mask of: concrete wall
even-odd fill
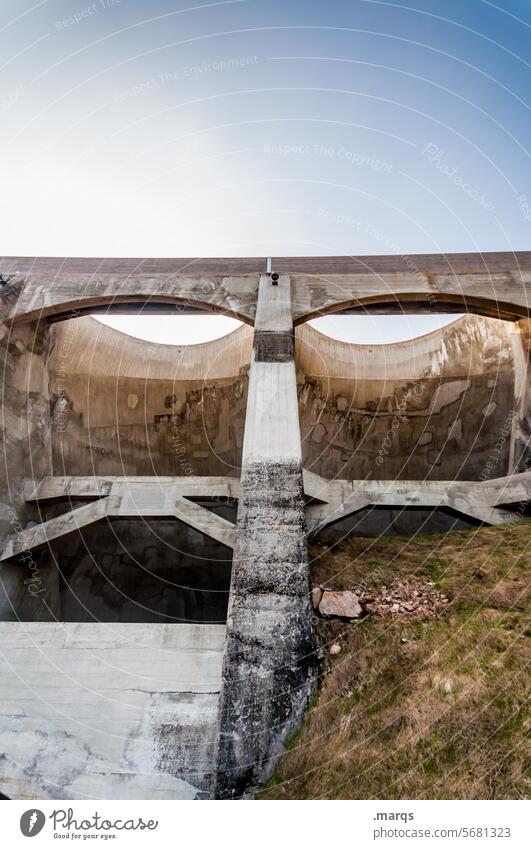
[[[404,343],[380,346],[350,345],[324,337],[307,324],[297,330],[297,371],[304,466],[326,478],[360,479],[369,475],[377,479],[439,480],[444,479],[477,480],[484,471],[496,438],[515,415],[515,384],[521,353],[521,341],[517,324],[476,316],[465,316],[440,330]],[[506,438],[494,462],[487,470],[486,477],[501,477],[509,472],[512,438]]]
[[[49,379],[46,363],[51,344],[49,326],[31,323],[13,328],[0,325],[0,353],[1,375],[0,402],[0,543],[2,547],[10,536],[16,535],[31,522],[39,519],[37,511],[25,503],[23,491],[24,478],[33,477],[38,479],[51,473],[51,437],[49,407]],[[35,563],[28,555],[21,563],[3,565],[0,569],[0,620],[15,618],[14,606],[28,605],[35,610],[35,597],[27,592],[35,573]],[[54,586],[54,577],[50,574],[48,584]]]
[[[33,552],[1,567],[3,620],[0,624],[0,792],[11,798],[195,798],[210,795],[225,625],[184,625],[180,619],[225,622],[232,552],[180,523],[161,520],[149,523],[122,521],[89,529],[40,552]],[[19,527],[60,514],[69,504],[39,509],[24,502],[23,478],[38,480],[52,473],[51,423],[54,429],[55,467],[64,472],[155,471],[184,474],[216,464],[223,475],[237,463],[243,435],[231,430],[227,397],[234,410],[246,408],[245,332],[240,346],[225,342],[208,362],[186,350],[172,360],[164,346],[148,358],[141,342],[136,357],[126,355],[135,342],[86,318],[53,326],[22,324],[4,332],[0,345],[2,368],[2,473],[0,477],[0,533],[2,542]],[[154,425],[154,415],[177,414],[182,443],[170,444],[169,424]],[[209,459],[194,456],[210,439]],[[212,393],[207,374],[208,370],[221,382]],[[109,450],[109,454],[83,450],[85,444]],[[216,512],[231,516],[235,509],[227,504]],[[151,623],[176,622],[180,624],[131,624],[143,619]],[[215,398],[224,417],[220,425]]]
[[[30,516],[23,497],[22,484],[24,478],[33,476],[37,479],[51,472],[51,451],[49,405],[49,378],[47,368],[47,359],[50,346],[50,331],[47,325],[26,324],[14,328],[0,327],[0,353],[1,375],[0,401],[2,418],[0,431],[2,466],[0,477],[0,537],[2,541],[10,531],[10,508],[14,508],[23,519]]]
[[[517,362],[517,378],[515,396],[516,405],[518,410],[518,416],[515,429],[514,466],[515,471],[522,472],[531,469],[531,338],[531,319],[522,319],[518,322],[518,326],[521,342],[521,355]]]
[[[191,799],[209,795],[212,778],[212,751],[215,741],[225,626],[111,624],[0,623],[0,753],[0,793],[15,799],[50,798],[62,799],[149,798]]]
[[[53,422],[53,465],[55,475],[238,475],[240,470],[252,332],[245,326],[217,342],[184,347],[150,344],[110,329],[89,316],[56,324],[53,328],[53,351],[49,361]]]
[[[495,252],[476,254],[452,254],[343,257],[273,257],[273,267],[276,272],[290,275],[292,290],[292,317],[295,324],[346,307],[376,304],[417,304],[428,310],[451,308],[509,319],[528,316],[531,290],[531,252]],[[193,259],[0,257],[0,275],[18,287],[18,297],[7,312],[8,319],[22,322],[41,317],[90,308],[96,305],[123,302],[178,303],[185,308],[224,312],[252,324],[255,318],[259,273],[266,270],[266,258],[197,258]]]
[[[476,479],[482,470],[494,434],[501,431],[519,403],[517,383],[522,383],[522,343],[518,324],[470,315],[439,331],[397,345],[375,346],[349,345],[332,340],[305,324],[296,330],[296,359],[304,466],[326,477],[360,478],[370,473],[380,479]],[[244,327],[218,342],[181,348],[145,343],[109,329],[87,317],[53,326],[53,351],[49,360],[53,426],[53,465],[55,474],[188,474],[209,475],[240,474],[252,332]],[[489,476],[505,475],[513,458],[514,448],[508,440]]]

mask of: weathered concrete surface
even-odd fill
[[[298,725],[315,685],[316,656],[310,604],[304,513],[300,466],[294,463],[251,463],[244,466],[242,477],[242,496],[238,512],[238,533],[234,555],[224,668],[216,794],[218,798],[235,798],[252,793],[261,787],[271,772],[284,745]]]
[[[515,393],[515,407],[517,411],[515,418],[513,457],[513,468],[520,473],[531,468],[531,319],[523,319],[518,322],[519,335],[515,341],[515,358],[516,370]]]
[[[13,535],[0,553],[0,561],[10,559],[24,552],[30,551],[78,532],[82,529],[107,519],[154,518],[173,517],[229,548],[234,548],[234,524],[223,517],[179,494],[178,489],[170,484],[166,489],[157,484],[125,484],[113,483],[110,494],[94,502],[77,507]]]
[[[251,794],[261,786],[271,772],[285,742],[296,728],[315,685],[316,673],[315,642],[312,625],[305,527],[303,486],[294,361],[263,360],[264,348],[260,359],[256,359],[256,348],[251,366],[239,506],[227,627],[227,646],[224,660],[215,797],[234,798]],[[290,319],[289,279],[281,277],[276,288],[266,275],[260,280],[257,334],[268,333],[277,322],[284,332]]]
[[[291,313],[291,289],[286,277],[281,284],[273,286],[267,278],[263,278],[267,283],[267,301],[262,297],[258,299],[255,323],[254,342],[253,342],[255,362],[291,362],[294,357],[294,342],[293,325]]]
[[[433,310],[437,304],[449,304],[491,316],[511,319],[528,316],[531,302],[531,252],[397,256],[273,258],[273,267],[277,272],[290,274],[292,281],[292,318],[296,324],[325,313],[354,305],[423,303]],[[8,320],[22,321],[111,302],[165,301],[227,313],[250,323],[254,320],[259,272],[264,270],[265,258],[189,259],[87,259],[3,257],[0,261],[0,273],[11,276],[21,291],[18,301],[7,313]]]
[[[470,312],[498,318],[513,320],[521,316],[528,316],[531,304],[531,252],[506,253],[390,256],[308,258],[287,258],[278,260],[278,269],[291,273],[294,323],[298,324],[324,314],[354,307],[376,307],[387,305],[395,309],[398,305],[405,311],[419,303],[427,312],[436,312],[438,307],[453,307],[455,312]]]
[[[10,533],[9,509],[14,509],[24,521],[33,515],[25,506],[22,478],[31,476],[37,478],[51,472],[51,451],[49,405],[49,380],[46,362],[51,342],[49,328],[43,325],[30,324],[13,329],[3,326],[3,332],[0,336],[0,356],[1,376],[0,399],[0,453],[2,459],[0,477],[0,542]]]
[[[258,275],[235,276],[207,275],[203,276],[162,274],[155,275],[99,273],[87,274],[59,271],[46,273],[30,272],[21,273],[21,292],[16,303],[6,317],[6,321],[20,322],[84,310],[104,304],[133,303],[152,301],[164,303],[174,303],[229,315],[250,324],[254,321]]]
[[[39,478],[51,473],[51,434],[49,410],[49,381],[46,363],[51,342],[49,328],[42,325],[28,324],[15,328],[0,325],[0,365],[1,369],[0,404],[0,550],[11,539],[24,532],[29,523],[38,519],[38,511],[25,503],[23,479],[28,476]],[[20,605],[27,596],[35,566],[30,559],[20,564],[0,567],[0,620],[13,618],[13,605]],[[50,604],[54,605],[52,595],[56,595],[57,581],[53,571],[49,570],[46,579],[51,591]],[[5,298],[0,299],[0,310],[5,307]]]
[[[513,436],[513,420],[516,416],[515,393],[521,382],[518,351],[519,339],[518,325],[477,316],[466,316],[437,331],[403,343],[373,346],[348,344],[325,337],[307,325],[296,330],[297,370],[304,467],[326,478],[360,479],[368,476],[384,480],[478,480],[484,477],[500,477],[510,472]]]
[[[0,793],[15,799],[47,798],[70,799],[95,798],[119,798],[188,799],[210,795],[224,637],[224,626],[42,623],[0,623]]]
[[[239,475],[241,461],[252,331],[245,326],[223,338],[204,344],[183,347],[151,344],[111,329],[88,317],[58,323],[52,327],[54,346],[49,362],[52,408],[53,462],[55,475],[155,475],[160,476]]]
[[[426,508],[432,507],[449,509],[473,521],[494,525],[512,520],[515,516],[510,507],[531,501],[531,472],[527,472],[489,480],[469,481],[380,481],[360,480],[356,481],[340,480],[327,481],[305,471],[305,492],[320,503],[309,503],[306,509],[309,533],[313,533],[331,524],[348,517],[369,506]]]
[[[172,796],[211,793],[212,743],[218,739],[216,794],[225,799],[250,794],[263,783],[303,710],[316,678],[307,566],[302,464],[327,479],[328,499],[315,475],[306,491],[310,524],[332,521],[335,509],[347,517],[372,502],[389,511],[398,497],[407,506],[450,504],[449,499],[480,519],[505,519],[508,504],[494,491],[471,498],[465,481],[484,481],[482,488],[499,485],[493,479],[527,468],[531,414],[528,328],[531,254],[467,256],[285,259],[278,286],[273,288],[259,260],[0,260],[0,273],[12,275],[0,290],[3,431],[5,475],[0,474],[0,530],[20,545],[41,533],[25,526],[33,520],[64,524],[70,497],[91,516],[93,497],[108,499],[115,484],[143,484],[139,476],[156,476],[166,493],[122,492],[113,517],[67,538],[63,534],[33,559],[0,566],[0,574],[6,591],[3,618],[32,620],[36,647],[24,645],[15,659],[30,681],[41,686],[38,663],[46,670],[46,702],[6,674],[11,701],[0,717],[11,785],[0,790],[13,796]],[[27,321],[118,301],[136,304],[159,301],[234,315],[250,325],[215,343],[184,348],[151,345],[105,328],[88,317],[40,327]],[[409,303],[413,309],[463,308],[516,322],[470,315],[438,333],[392,347],[341,345],[300,324],[313,315],[366,304],[375,310]],[[201,680],[189,688],[176,674],[175,659],[195,648],[183,645],[163,623],[187,620],[224,621],[225,605],[208,602],[209,593],[227,594],[231,551],[198,531],[208,506],[210,526],[225,534],[239,489],[232,481],[243,470],[225,658],[221,718],[216,711],[220,684],[204,693],[201,688],[211,677],[199,654],[195,660]],[[205,476],[217,476],[210,497],[229,499],[226,505],[183,503],[179,477],[196,487]],[[54,623],[53,619],[84,620],[97,631],[75,631],[83,656],[55,640],[77,626]],[[4,621],[0,644],[8,656],[26,625]],[[105,716],[125,729],[128,741],[107,746]],[[529,504],[528,479],[511,477],[510,498]],[[121,658],[122,628],[140,628],[136,638]],[[164,518],[172,497],[188,524]],[[86,693],[77,677],[81,668],[98,683]],[[131,670],[143,678],[155,675],[154,687],[132,685]],[[355,491],[354,482],[371,477],[371,491]],[[213,725],[197,719],[204,707],[214,713]],[[62,704],[76,709],[63,719]],[[159,663],[162,647],[170,656]]]
[[[145,487],[157,487],[166,493],[169,487],[179,495],[197,497],[216,497],[228,499],[239,498],[240,487],[239,478],[216,476],[129,476],[125,477],[107,476],[103,477],[87,476],[49,476],[36,481],[31,479],[25,481],[24,488],[26,501],[42,503],[58,499],[71,500],[98,498],[111,494],[114,487],[121,487],[125,489],[138,486]]]

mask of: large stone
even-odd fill
[[[319,605],[319,611],[322,616],[326,618],[335,617],[349,619],[356,619],[362,617],[363,611],[358,596],[354,593],[350,591],[331,591],[325,590]]]
[[[314,610],[317,610],[321,601],[323,594],[322,588],[316,586],[312,588],[311,595],[312,606]]]

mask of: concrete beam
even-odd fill
[[[169,487],[184,496],[238,498],[240,490],[239,478],[216,476],[166,476],[162,477],[144,476],[107,476],[103,477],[87,476],[51,476],[38,481],[26,480],[24,484],[25,499],[29,502],[41,502],[57,500],[99,498],[112,493],[122,495],[130,489],[137,491],[151,487],[166,491]]]
[[[26,501],[38,503],[98,499],[95,505],[87,505],[25,531],[9,541],[0,556],[0,561],[46,544],[105,518],[174,517],[232,549],[235,544],[235,529],[232,523],[186,498],[191,497],[239,499],[241,491],[240,481],[235,478],[190,476],[186,477],[73,477],[48,477],[39,482],[25,481]],[[369,506],[447,508],[484,523],[494,525],[510,521],[513,515],[507,506],[531,502],[531,471],[481,482],[465,481],[407,481],[327,480],[305,469],[303,475],[304,494],[310,501],[305,508],[308,533],[312,534]],[[279,443],[281,430],[289,427],[289,392],[284,397],[282,381],[267,380],[269,389],[264,403],[264,393],[251,394],[253,410],[249,410],[245,452],[247,459],[258,463],[260,456],[273,463],[282,462],[282,451],[288,464],[294,461],[297,452],[296,440],[285,439]],[[270,416],[265,428],[260,426],[272,404],[274,386],[282,403],[277,415]]]
[[[119,499],[111,499],[106,497],[94,503],[86,505],[60,516],[27,529],[10,538],[0,555],[0,561],[4,561],[28,551],[35,550],[44,546],[55,540],[67,537],[85,527],[99,523],[119,507]]]
[[[74,317],[85,314],[92,309],[111,304],[115,312],[117,305],[152,303],[181,304],[189,308],[232,316],[248,324],[254,322],[259,274],[233,275],[195,273],[191,270],[174,274],[166,271],[151,275],[140,269],[140,273],[130,274],[126,271],[112,272],[105,271],[88,273],[77,271],[19,271],[14,278],[17,284],[17,295],[0,316],[7,323],[18,323],[59,316]]]
[[[229,521],[219,516],[207,509],[181,496],[177,496],[175,501],[174,514],[176,518],[204,534],[230,548],[233,549],[235,544],[235,526]]]
[[[317,494],[323,504],[309,504],[306,509],[309,533],[314,533],[326,526],[370,506],[401,507],[428,507],[451,508],[464,515],[490,525],[500,524],[512,520],[513,514],[508,510],[500,509],[499,505],[506,505],[531,501],[531,472],[481,482],[465,481],[358,481],[336,480],[327,481],[315,475],[310,479],[305,471],[305,482],[311,480],[310,492]]]
[[[206,508],[187,499],[186,495],[233,498],[230,485],[217,478],[211,489],[208,488],[208,478],[201,484],[168,477],[166,484],[160,479],[145,479],[119,478],[112,479],[69,478],[47,478],[33,488],[26,482],[29,501],[41,501],[71,498],[98,498],[95,502],[83,506],[23,531],[9,540],[0,555],[0,561],[7,560],[24,552],[35,549],[76,532],[82,528],[99,522],[106,518],[153,518],[174,517],[209,537],[230,548],[234,547],[235,525]],[[236,492],[239,487],[235,486],[232,491]]]
[[[340,274],[359,275],[370,273],[378,276],[384,274],[396,274],[413,270],[419,273],[444,274],[482,273],[492,275],[509,271],[516,272],[531,268],[531,251],[509,252],[497,252],[428,254],[394,255],[365,255],[276,257],[272,258],[273,270],[287,274],[333,275]]]
[[[448,306],[506,319],[530,316],[531,299],[531,252],[413,255],[409,256],[309,257],[273,258],[273,267],[277,272],[291,275],[292,306],[290,320],[298,324],[318,315],[363,306],[428,303],[432,312]],[[187,308],[226,313],[252,325],[258,304],[258,275],[265,270],[266,258],[208,259],[114,259],[2,257],[0,261],[0,271],[14,295],[0,317],[9,322],[27,321],[97,308],[107,305],[153,303],[184,304]],[[269,334],[284,334],[277,317],[271,312]],[[257,339],[257,350],[270,339]]]

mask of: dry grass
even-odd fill
[[[311,550],[313,582],[346,589],[364,580],[378,585],[415,576],[429,579],[452,600],[442,615],[425,623],[401,617],[368,618],[357,624],[319,620],[317,626],[325,657],[320,692],[261,798],[272,799],[362,798],[405,799],[439,798],[478,799],[527,797],[529,773],[528,664],[530,655],[528,623],[531,523],[515,525],[406,540],[397,538],[345,540],[332,551],[319,543]],[[342,653],[331,658],[326,649],[332,640],[341,643]]]

